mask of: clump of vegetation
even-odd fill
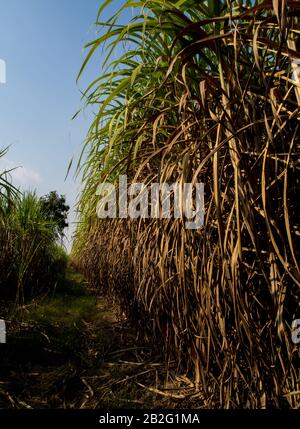
[[[58,237],[62,235],[68,208],[65,204],[65,200],[54,193],[41,199],[33,192],[23,193],[14,188],[8,179],[6,171],[1,175],[0,186],[0,244],[1,248],[0,261],[0,294],[2,298],[16,299],[17,303],[22,304],[26,298],[30,298],[54,286],[59,277],[64,274],[67,264],[67,257],[64,250],[57,242]],[[58,205],[52,204],[53,200]]]
[[[299,1],[152,1],[139,1],[134,18],[125,26],[119,20],[123,11],[131,8],[132,2],[126,1],[121,9],[105,23],[101,23],[102,12],[111,1],[106,1],[100,10],[97,22],[102,33],[87,46],[89,50],[80,75],[97,49],[106,46],[108,50],[103,72],[85,91],[84,100],[97,111],[84,147],[81,168],[84,186],[79,205],[80,219],[73,250],[74,259],[91,283],[117,300],[125,313],[139,324],[140,332],[162,339],[167,357],[175,359],[178,370],[191,375],[196,389],[203,389],[205,396],[221,407],[300,406],[299,354],[291,341],[291,323],[299,311],[300,268],[299,177],[298,159],[300,154],[299,125],[300,114],[299,69]],[[129,181],[150,184],[154,182],[205,182],[206,202],[205,224],[202,230],[186,230],[181,219],[115,220],[96,219],[97,187],[100,182],[116,183],[120,174],[127,174]],[[125,53],[116,60],[114,54],[121,51]]]

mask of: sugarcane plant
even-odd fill
[[[18,305],[24,305],[26,301],[40,293],[54,288],[58,278],[66,267],[67,258],[58,242],[57,229],[61,229],[62,224],[53,219],[52,213],[44,204],[49,200],[39,198],[35,193],[21,191],[13,185],[12,176],[13,170],[5,170],[0,172],[0,244],[1,248],[0,259],[0,299],[10,300]],[[0,150],[0,158],[6,155],[8,149]]]
[[[97,287],[117,299],[127,316],[136,321],[145,336],[160,339],[164,345],[165,354],[176,361],[177,373],[189,374],[198,395],[210,405],[225,407],[299,406],[299,351],[291,340],[291,324],[299,312],[300,271],[299,267],[300,231],[298,194],[299,190],[299,123],[300,115],[299,92],[299,2],[286,0],[246,1],[128,1],[107,21],[101,22],[101,15],[112,2],[108,0],[101,6],[97,20],[100,36],[86,46],[88,52],[78,77],[82,75],[90,60],[104,47],[107,54],[101,75],[94,80],[83,93],[83,102],[96,112],[77,166],[84,182],[79,204],[80,221],[75,238],[73,253],[76,263]],[[116,183],[120,174],[126,174],[130,181],[142,181],[148,185],[154,182],[205,183],[205,221],[202,229],[186,230],[182,219],[129,219],[99,220],[96,215],[97,189],[100,182]],[[123,13],[132,13],[129,23],[124,24]]]

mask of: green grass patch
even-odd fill
[[[8,334],[6,350],[7,359],[14,361],[24,360],[24,358],[29,362],[48,362],[49,365],[67,361],[69,359],[78,358],[80,359],[82,344],[84,340],[84,325],[85,321],[93,319],[96,314],[96,305],[95,298],[87,293],[86,286],[81,277],[68,270],[67,276],[58,283],[51,294],[39,298],[27,305],[16,309],[11,314],[11,325],[12,329],[8,330]]]

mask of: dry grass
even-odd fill
[[[137,330],[125,320],[119,321],[117,309],[101,297],[96,298],[88,293],[79,276],[70,275],[68,285],[60,285],[55,297],[44,297],[22,308],[18,308],[14,314],[8,307],[7,301],[0,305],[0,315],[7,319],[8,339],[0,359],[0,408],[28,409],[47,408],[75,408],[79,409],[114,408],[143,408],[196,406],[192,396],[196,393],[192,382],[185,377],[178,377],[174,368],[168,367],[163,360],[160,351],[153,349],[150,344],[137,340]]]

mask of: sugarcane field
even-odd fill
[[[81,426],[87,417],[91,424],[133,427],[145,424],[210,425],[215,414],[228,410],[227,418],[261,416],[280,410],[287,416],[300,408],[300,0],[76,0],[13,0],[0,2],[0,410],[10,418],[27,418],[57,422],[56,409]]]

